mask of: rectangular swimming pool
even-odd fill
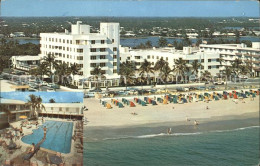
[[[41,147],[55,151],[63,153],[70,153],[71,148],[71,144],[73,127],[73,122],[50,121],[49,121],[46,121],[44,124],[37,129],[33,130],[33,134],[25,136],[22,139],[23,142],[29,144],[35,143],[36,144],[41,141],[44,136],[43,128],[45,125],[47,129],[46,140],[42,143]]]

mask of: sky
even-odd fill
[[[193,0],[183,1],[177,0],[173,1],[169,0],[165,1],[153,0],[98,0],[92,0],[2,0],[2,16],[30,17],[33,16],[37,17],[40,16],[66,16],[94,16],[131,17],[227,17],[236,16],[259,17],[259,2],[251,0],[238,1],[229,1],[231,0],[219,1],[215,0],[211,1],[206,0],[202,1],[197,1]]]

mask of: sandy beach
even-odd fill
[[[86,119],[87,117],[88,122],[86,126],[91,127],[123,127],[128,126],[148,124],[157,123],[162,123],[185,122],[187,117],[193,124],[193,120],[197,120],[201,123],[203,123],[204,119],[209,119],[218,117],[218,119],[224,119],[229,116],[238,116],[242,117],[246,114],[251,114],[255,118],[259,117],[259,96],[258,96],[251,102],[250,98],[246,98],[243,104],[241,100],[236,104],[232,99],[215,101],[211,101],[207,103],[203,101],[181,104],[175,104],[171,103],[165,104],[160,103],[154,106],[150,104],[146,106],[143,106],[136,104],[136,107],[130,107],[124,104],[124,108],[119,108],[111,103],[113,109],[107,109],[101,105],[99,99],[85,99],[84,103],[88,110],[84,112]],[[137,113],[137,115],[132,115],[133,112]],[[109,99],[105,100],[110,103]],[[206,109],[207,106],[210,109]],[[120,102],[122,100],[119,98]]]

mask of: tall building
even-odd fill
[[[80,87],[83,87],[83,81],[86,88],[87,87],[92,87],[95,83],[91,81],[87,81],[85,80],[93,75],[93,69],[98,66],[101,68],[102,73],[105,77],[107,81],[99,82],[101,86],[112,86],[118,85],[119,81],[118,78],[119,78],[118,74],[120,62],[119,51],[120,40],[119,31],[119,23],[100,23],[100,33],[91,33],[89,25],[80,24],[83,22],[79,21],[74,25],[71,25],[71,33],[67,30],[63,33],[40,33],[41,41],[40,39],[41,49],[40,57],[43,58],[49,54],[55,55],[57,62],[66,63],[70,66],[70,65],[74,64],[78,64],[81,68],[79,73],[74,78],[74,84]]]

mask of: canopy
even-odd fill
[[[23,115],[18,117],[21,119],[27,119],[27,116]]]

